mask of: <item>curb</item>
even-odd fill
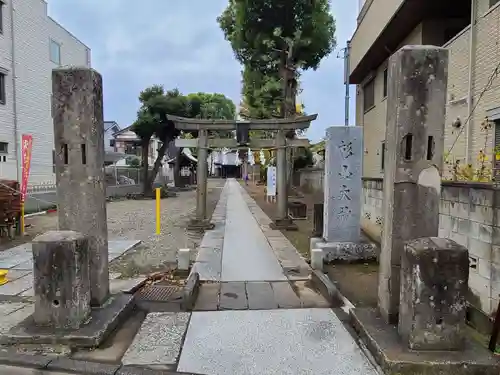
[[[311,279],[312,283],[317,287],[324,298],[333,306],[337,305],[339,301],[344,305],[341,307],[345,312],[349,313],[349,311],[355,307],[339,290],[335,284],[321,271],[312,269]]]
[[[192,310],[195,304],[200,286],[200,282],[201,284],[199,273],[195,272],[191,272],[187,280],[184,288],[182,300],[181,305],[181,309],[184,311],[188,311]]]
[[[99,375],[204,375],[164,370],[157,370],[145,367],[133,366],[117,364],[109,364],[78,360],[65,357],[59,357],[53,358],[41,355],[35,355],[6,352],[0,352],[0,365],[28,368],[38,370],[43,370],[65,372],[72,374]]]

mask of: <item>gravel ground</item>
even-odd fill
[[[186,231],[186,227],[189,221],[194,215],[196,204],[196,190],[185,192],[179,192],[176,198],[169,198],[161,200],[161,235],[155,235],[155,200],[125,200],[112,202],[107,205],[109,239],[141,240],[142,244],[113,262],[110,267],[110,272],[120,272],[125,277],[154,272],[167,269],[176,262],[177,249],[184,248],[196,249],[201,240],[203,232]],[[24,240],[29,240],[38,234],[57,229],[57,214],[52,214],[36,216],[26,219],[26,223],[32,225],[26,230],[27,236]],[[208,184],[207,206],[209,215],[211,216],[226,180],[209,179]],[[21,241],[15,241],[9,247],[16,245]]]

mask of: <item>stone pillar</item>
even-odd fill
[[[201,129],[198,136],[197,165],[197,213],[196,217],[199,222],[204,222],[206,219],[206,210],[207,178],[207,140],[208,142],[207,134],[207,130]]]
[[[277,166],[276,170],[277,176],[277,214],[275,219],[271,226],[273,229],[288,230],[296,230],[297,228],[288,215],[288,200],[287,177],[287,165],[286,132],[283,130],[278,130],[276,136],[277,158]]]
[[[440,238],[420,238],[407,243],[402,255],[401,268],[401,298],[399,310],[399,322],[398,329],[404,344],[413,350],[439,350],[443,351],[464,349],[466,328],[466,294],[468,290],[469,258],[467,249],[451,240]]]
[[[363,131],[361,127],[354,127],[337,126],[326,129],[325,156],[324,203],[323,237],[326,242],[355,243],[360,240],[361,203],[362,185]]]
[[[286,180],[286,175],[287,171],[286,164],[287,163],[286,156],[286,142],[285,133],[283,130],[279,130],[276,135],[277,157],[277,221],[285,221],[288,219],[287,208],[287,197],[288,199]]]
[[[109,294],[108,243],[104,162],[104,142],[102,80],[101,75],[93,69],[72,67],[55,69],[52,73],[53,97],[53,119],[54,123],[56,178],[57,184],[59,229],[78,231],[89,239],[91,300],[93,306],[98,306],[107,300]]]
[[[72,231],[52,231],[39,236],[34,239],[32,245],[35,306],[33,317],[36,325],[51,327],[55,329],[78,329],[90,315],[90,291],[89,244],[87,239],[82,234]]]
[[[324,207],[323,203],[318,203],[320,204],[314,204],[313,209],[313,226],[312,237],[322,238],[323,236],[323,229],[324,221],[323,223],[324,213]]]
[[[448,53],[446,49],[432,46],[405,46],[395,53],[389,60],[385,165],[384,184],[384,222],[380,260],[379,288],[378,295],[380,312],[387,322],[396,323],[399,308],[400,286],[400,261],[405,242],[419,237],[434,237],[438,236],[439,218],[439,204],[441,188],[441,179],[440,170],[443,158],[443,140],[445,117],[447,82]]]
[[[200,129],[198,136],[198,147],[196,180],[197,188],[196,218],[190,222],[189,227],[191,229],[210,229],[214,227],[207,218],[207,189],[208,167],[208,131],[205,129]]]

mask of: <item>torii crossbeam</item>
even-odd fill
[[[231,120],[195,119],[172,116],[168,116],[178,130],[198,131],[198,139],[177,139],[174,144],[178,147],[198,148],[197,181],[197,199],[196,218],[191,222],[190,227],[208,229],[213,228],[207,217],[206,202],[208,166],[208,149],[217,148],[251,148],[255,149],[268,148],[277,148],[277,189],[278,211],[272,227],[279,229],[296,229],[296,227],[288,216],[287,207],[288,196],[286,178],[286,147],[307,147],[310,143],[305,139],[287,139],[284,135],[290,130],[304,130],[308,128],[311,122],[317,118],[317,114],[312,115],[281,119],[249,120],[250,121]],[[208,138],[208,130],[227,131],[235,131],[239,134],[243,134],[244,141],[237,139]],[[259,130],[276,131],[276,139],[263,139],[253,140],[247,138],[249,130]]]

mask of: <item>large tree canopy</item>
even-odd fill
[[[242,74],[242,95],[241,116],[249,118],[271,118],[279,115],[279,105],[283,100],[283,88],[279,67],[284,51],[290,51],[291,61],[296,67],[297,80],[301,70],[316,69],[323,58],[333,51],[336,45],[335,34],[335,20],[331,14],[328,0],[229,0],[228,6],[217,19],[226,39],[230,42],[236,57],[244,67]]]
[[[168,115],[195,118],[234,119],[236,110],[233,102],[222,94],[214,93],[197,93],[186,95],[181,94],[178,89],[165,91],[162,85],[154,85],[140,92],[139,99],[141,105],[137,114],[137,119],[132,126],[132,130],[137,134],[141,141],[144,189],[144,193],[151,193],[153,184],[166,152],[169,143],[182,133],[175,128],[173,121],[168,120]],[[160,147],[152,171],[149,173],[148,158],[150,141],[155,136],[160,142]]]
[[[330,12],[329,0],[229,0],[228,6],[218,18],[219,24],[224,33],[225,37],[230,43],[237,58],[241,63],[261,72],[276,72],[276,66],[280,59],[279,50],[286,50],[290,42],[294,44],[292,61],[302,69],[316,69],[323,58],[333,51],[336,45],[335,36],[335,21]]]

